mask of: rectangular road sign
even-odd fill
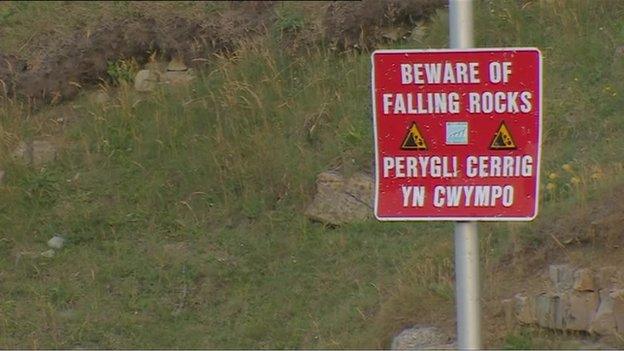
[[[531,220],[537,215],[541,140],[542,85],[541,52],[535,48],[491,48],[483,49],[419,50],[377,50],[372,55],[372,91],[375,144],[375,215],[380,220]]]

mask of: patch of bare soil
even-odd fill
[[[380,0],[368,0],[355,3],[346,1],[337,1],[330,4],[327,8],[324,22],[326,39],[340,49],[354,48],[372,49],[374,44],[384,40],[385,35],[384,27],[403,28],[405,32],[410,31],[417,22],[427,19],[440,8],[445,6],[448,1],[438,0],[414,0],[410,1],[392,0],[388,1]]]

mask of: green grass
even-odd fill
[[[109,106],[91,105],[86,97],[73,102],[82,117],[63,131],[64,147],[58,160],[42,169],[27,168],[6,155],[17,140],[44,133],[50,122],[18,116],[11,105],[0,110],[1,164],[8,177],[0,189],[0,348],[379,348],[388,346],[391,336],[412,323],[450,323],[453,313],[451,223],[378,223],[373,220],[332,229],[310,221],[301,214],[314,195],[314,179],[320,171],[339,166],[347,173],[372,169],[369,53],[336,54],[319,47],[300,57],[279,50],[274,37],[243,46],[234,58],[217,57],[192,86],[141,95],[122,85]],[[561,205],[573,206],[605,192],[605,182],[621,182],[622,118],[623,60],[614,55],[615,47],[624,42],[623,3],[616,1],[531,2],[522,8],[514,1],[478,2],[476,33],[479,47],[538,46],[544,54],[544,85],[543,214],[557,217]],[[537,224],[481,224],[485,260],[493,261],[508,248],[511,232],[518,232],[527,242],[540,235]],[[446,14],[441,12],[428,27],[428,35],[420,42],[396,43],[392,47],[447,47]],[[69,243],[52,258],[40,257],[47,240],[57,233],[66,236]],[[289,9],[282,9],[279,31],[304,25],[305,21]],[[59,10],[58,4],[21,4],[19,15]],[[535,347],[531,334],[510,335],[503,346]],[[22,25],[3,9],[0,19],[15,34]],[[556,190],[545,191],[548,181],[556,185]],[[560,169],[570,163],[571,172]]]

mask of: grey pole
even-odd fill
[[[481,343],[480,294],[479,263],[479,245],[477,227],[477,222],[472,221],[470,222],[456,222],[454,235],[455,247],[456,308],[457,328],[457,344],[459,349],[481,349]]]
[[[456,306],[457,330],[457,345],[459,349],[481,349],[480,287],[479,270],[479,246],[477,226],[477,222],[471,222],[456,222],[454,235],[455,249]],[[472,0],[449,0],[449,20],[450,48],[470,48],[474,46],[473,29],[473,7]]]

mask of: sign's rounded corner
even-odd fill
[[[542,57],[542,53],[541,49],[540,49],[537,47],[531,47],[528,49],[536,52],[537,52],[538,56]]]
[[[384,217],[379,214],[376,208],[374,211],[374,216],[376,220],[381,221],[386,221],[388,220],[387,217]]]
[[[372,51],[370,55],[372,63],[373,61],[374,63],[375,57],[375,56],[383,52],[382,51],[381,49],[377,49],[373,51]]]
[[[536,206],[534,211],[532,215],[526,218],[526,221],[529,222],[534,221],[536,218],[538,214],[538,210],[537,206]]]

